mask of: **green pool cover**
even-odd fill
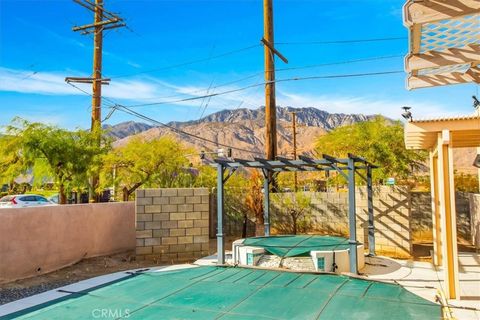
[[[416,319],[420,320],[441,319],[441,307],[417,296],[397,285],[376,282],[342,276],[322,274],[308,274],[240,268],[214,267],[197,267],[172,271],[144,273],[90,290],[79,292],[34,308],[4,317],[4,319],[136,319],[140,320],[149,319],[271,319],[336,319],[374,320],[378,319],[401,320]]]
[[[242,243],[245,245],[259,247],[263,248],[270,253],[282,257],[290,257],[299,256],[307,254],[311,251],[318,251],[343,250],[349,248],[348,239],[342,237],[311,235],[296,235],[292,236],[281,236],[259,237],[248,238]]]

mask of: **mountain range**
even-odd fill
[[[209,152],[214,152],[219,148],[225,148],[216,144],[197,139],[192,136],[199,136],[211,141],[237,148],[233,150],[233,156],[237,158],[244,158],[249,159],[253,156],[261,157],[264,153],[265,132],[265,107],[254,109],[243,108],[234,110],[223,110],[209,115],[198,120],[182,122],[171,122],[166,125],[183,131],[191,135],[177,133],[166,127],[156,126],[132,121],[111,125],[104,126],[110,136],[115,139],[114,146],[121,146],[125,144],[134,136],[140,136],[147,139],[154,139],[164,135],[172,135],[189,146]],[[292,112],[296,112],[297,124],[297,153],[311,155],[314,148],[316,138],[327,133],[335,128],[373,119],[376,115],[331,113],[312,107],[307,108],[277,107],[277,132],[278,154],[287,157],[291,157],[293,140],[292,129]],[[457,170],[474,174],[476,171],[472,164],[476,150],[466,149],[459,149],[454,151],[455,166]]]
[[[243,158],[249,158],[253,156],[260,156],[264,153],[265,107],[254,109],[243,108],[234,110],[223,110],[209,115],[198,120],[182,122],[171,122],[167,125],[191,134],[187,135],[176,133],[169,128],[130,121],[111,126],[103,126],[115,140],[114,146],[122,146],[133,136],[139,135],[147,139],[153,139],[168,134],[172,135],[188,145],[200,150],[215,151],[219,148],[215,144],[196,139],[192,135],[200,136],[214,142],[249,151],[233,150],[234,157]],[[292,152],[293,131],[292,126],[292,112],[296,112],[297,132],[297,147],[298,153],[311,154],[314,147],[315,138],[328,132],[338,127],[372,119],[375,115],[331,113],[315,108],[277,107],[277,125],[278,151],[279,155],[290,156]]]

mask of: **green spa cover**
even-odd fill
[[[264,248],[269,253],[282,257],[288,257],[301,256],[307,254],[311,251],[318,251],[343,250],[349,248],[348,239],[342,237],[313,235],[292,235],[290,236],[280,236],[260,237],[246,238],[243,243],[245,245]]]

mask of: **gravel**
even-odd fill
[[[51,283],[44,283],[37,285],[29,287],[19,288],[0,288],[0,305],[8,303],[13,301],[31,296],[37,294],[57,288],[58,288],[72,283],[76,281],[61,281],[63,282]]]

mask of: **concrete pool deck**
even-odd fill
[[[384,281],[394,281],[404,287],[408,290],[428,300],[435,302],[435,297],[438,290],[444,290],[444,285],[443,281],[444,275],[444,271],[428,262],[422,262],[402,260],[398,260],[382,257],[380,258],[369,258],[366,267],[362,270],[369,278]],[[448,302],[452,307],[452,311],[455,318],[459,320],[480,320],[480,311],[461,309],[462,308],[471,308],[480,309],[480,254],[470,253],[459,253],[459,271],[461,298],[456,300],[449,300]]]

